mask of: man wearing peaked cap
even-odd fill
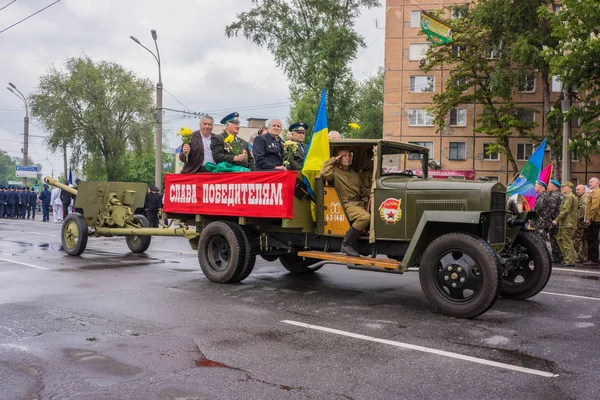
[[[211,141],[211,149],[215,163],[217,164],[224,161],[237,166],[241,166],[253,170],[255,169],[254,159],[250,150],[247,142],[238,136],[240,128],[239,113],[234,112],[227,115],[220,121],[224,126],[224,132],[220,134],[214,135]],[[233,145],[225,141],[230,135],[233,136],[233,141],[238,144]]]
[[[5,208],[7,193],[3,185],[0,185],[0,218],[4,218],[5,212]]]
[[[563,258],[557,238],[558,232],[558,226],[551,223],[554,222],[560,213],[560,207],[564,197],[560,190],[561,187],[560,182],[555,179],[551,179],[548,185],[548,195],[549,193],[547,204],[548,212],[548,216],[550,220],[549,236],[552,252],[553,262],[560,263]]]
[[[40,194],[39,198],[42,204],[42,215],[43,217],[42,222],[49,222],[49,207],[51,199],[51,193],[48,189],[50,187],[46,184],[44,184],[43,187],[44,188]]]
[[[548,237],[549,224],[552,220],[548,217],[547,213],[548,209],[547,204],[548,204],[549,194],[546,190],[547,184],[541,180],[537,180],[534,189],[537,195],[533,211],[536,211],[536,217],[534,221],[535,232],[540,239],[546,244]]]
[[[575,256],[573,240],[573,229],[576,227],[578,211],[578,203],[577,199],[573,193],[573,183],[566,181],[561,186],[561,191],[564,196],[560,206],[560,211],[558,216],[553,222],[554,226],[558,226],[558,230],[556,238],[562,254],[564,258],[564,264],[561,266],[572,267],[575,263]]]
[[[291,131],[292,135],[291,140],[297,143],[297,150],[293,153],[293,157],[290,161],[290,169],[298,171],[302,170],[303,165],[306,154],[306,146],[304,143],[306,130],[308,130],[308,124],[301,122],[297,122],[289,126],[289,130]]]

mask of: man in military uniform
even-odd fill
[[[548,232],[551,246],[553,262],[558,263],[562,262],[562,254],[557,240],[558,230],[558,226],[554,225],[550,222],[556,220],[560,212],[560,206],[564,197],[560,190],[561,190],[561,186],[560,182],[552,178],[548,186],[549,198],[548,202],[550,223]]]
[[[48,191],[49,186],[46,184],[44,184],[43,187],[44,188],[40,194],[39,198],[42,204],[42,215],[43,217],[42,222],[49,222],[49,207],[51,199],[51,194],[49,190]]]
[[[19,190],[19,204],[18,208],[19,208],[18,214],[20,219],[25,219],[26,213],[28,191],[28,187],[26,192],[25,187],[21,186]]]
[[[352,161],[352,154],[350,150],[346,148],[342,148],[337,151],[337,155],[325,162],[318,176],[327,181],[332,181],[339,194],[341,202],[352,225],[342,241],[341,252],[350,256],[359,256],[359,253],[352,247],[359,238],[361,232],[369,226],[370,220],[370,214],[365,207],[367,206],[370,192],[369,188],[363,185],[357,172],[350,168]]]
[[[283,165],[284,143],[280,137],[282,129],[281,121],[277,119],[274,119],[269,122],[267,133],[256,137],[254,143],[252,151],[255,161],[256,169],[260,171],[279,170],[286,169]]]
[[[211,149],[214,160],[216,164],[224,161],[234,165],[243,167],[255,170],[255,164],[253,156],[249,149],[248,143],[244,140],[238,137],[240,126],[239,115],[236,111],[224,117],[220,122],[225,125],[224,132],[213,136],[211,143]],[[229,135],[233,135],[233,140],[238,144],[234,147],[225,141]],[[235,154],[234,148],[239,146],[239,154]]]
[[[156,186],[150,184],[145,200],[144,207],[147,213],[150,224],[150,227],[157,228],[159,223],[158,212],[162,207],[162,196]]]
[[[10,218],[16,218],[17,216],[17,210],[18,200],[19,196],[14,186],[11,186],[9,191],[7,194],[7,208],[8,206],[7,217]]]
[[[586,218],[585,219],[587,201],[589,196],[586,192],[584,185],[578,185],[576,188],[576,193],[578,201],[578,214],[577,223],[575,228],[573,237],[574,247],[576,254],[576,262],[582,263],[587,261],[587,241],[585,237],[585,233],[587,229]]]
[[[569,267],[574,267],[575,259],[573,243],[573,231],[577,221],[578,203],[576,198],[572,191],[573,185],[571,182],[567,181],[561,185],[561,191],[564,196],[562,200],[558,217],[553,221],[553,225],[558,227],[558,232],[556,237],[562,254],[564,259],[562,266]]]
[[[0,185],[0,218],[4,218],[5,214],[5,210],[6,200],[7,194],[3,185]]]
[[[600,265],[598,236],[600,233],[600,180],[594,177],[589,180],[588,184],[592,191],[587,202],[586,213],[586,222],[588,226],[586,233],[586,237],[588,244],[588,260],[583,265],[595,266]]]
[[[533,211],[535,211],[537,216],[534,222],[535,233],[540,237],[544,244],[546,244],[548,237],[548,232],[549,224],[553,220],[548,218],[548,207],[549,193],[546,191],[547,185],[544,181],[538,180],[533,188],[537,194],[537,196]]]
[[[290,164],[289,169],[297,171],[301,171],[303,166],[306,153],[306,146],[304,143],[306,130],[308,129],[308,124],[301,122],[297,122],[289,126],[289,130],[291,131],[292,135],[291,140],[297,143],[297,150],[293,154]]]
[[[28,193],[27,200],[27,219],[31,218],[32,220],[35,219],[35,214],[37,205],[37,201],[38,197],[36,192],[35,192],[32,187]]]

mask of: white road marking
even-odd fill
[[[589,300],[600,301],[600,298],[593,297],[589,297],[576,295],[565,294],[549,292],[539,292],[542,294],[558,296],[575,298]]]
[[[41,233],[35,232],[23,232],[25,233],[34,235],[43,236],[56,237],[60,237],[60,233],[58,232],[54,235]]]
[[[580,270],[565,268],[553,268],[553,270],[569,272],[585,273],[589,274],[600,275],[600,271],[596,271]]]
[[[48,270],[48,268],[44,267],[42,267],[31,264],[20,262],[8,259],[0,258],[0,261],[4,261],[10,263],[12,263],[29,267],[44,270]]]
[[[335,329],[288,320],[284,320],[280,322],[306,328],[335,334],[373,342],[380,343],[411,350],[434,354],[441,356],[462,360],[504,369],[551,378],[559,375],[549,372],[522,367],[503,363],[446,351],[395,341],[376,338]]]
[[[197,255],[197,253],[195,252],[191,252],[181,251],[165,249],[151,249],[154,250],[168,252],[184,254]]]

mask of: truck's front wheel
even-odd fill
[[[501,273],[495,253],[486,242],[477,237],[461,233],[450,233],[439,237],[428,246],[423,254],[419,269],[420,284],[426,296],[438,312],[457,318],[470,318],[480,315],[489,309],[498,298],[501,285]]]
[[[203,229],[199,239],[198,252],[198,257],[201,269],[207,278],[213,282],[222,283],[226,283],[235,282],[240,275],[244,266],[246,255],[246,242],[244,239],[242,231],[234,228],[225,222],[216,221],[210,223]]]

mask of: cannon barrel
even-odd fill
[[[60,181],[56,180],[52,177],[48,176],[44,177],[44,182],[50,185],[57,187],[70,193],[74,195],[77,195],[77,190],[64,184],[59,182]]]

